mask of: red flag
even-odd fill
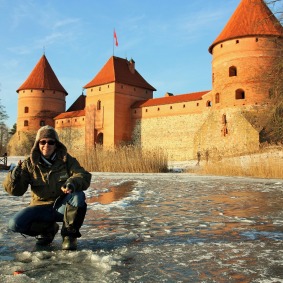
[[[118,40],[117,35],[115,29],[114,30],[114,35],[115,45],[118,46]]]

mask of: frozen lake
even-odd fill
[[[2,187],[0,193],[0,222],[1,226],[0,237],[0,282],[160,282],[283,282],[283,180],[277,180],[199,176],[181,173],[159,174],[129,174],[93,173],[91,188],[87,190],[88,206],[87,216],[81,231],[83,236],[78,241],[78,251],[61,251],[61,238],[59,232],[51,246],[42,250],[37,249],[33,238],[7,232],[6,224],[9,217],[29,203],[29,196],[21,197],[7,196]],[[0,172],[1,185],[6,173]],[[22,270],[23,274],[13,275],[16,270]]]

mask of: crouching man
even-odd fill
[[[25,194],[30,184],[32,197],[30,205],[17,213],[11,218],[8,225],[10,230],[23,234],[36,237],[38,245],[50,245],[59,229],[57,222],[63,222],[61,233],[63,238],[62,249],[67,250],[77,250],[77,238],[81,237],[80,230],[86,214],[87,206],[84,191],[89,187],[91,179],[91,174],[84,169],[75,158],[68,154],[66,146],[60,142],[57,132],[50,126],[44,126],[38,130],[33,148],[31,150],[30,156],[22,162],[20,161],[16,167],[8,173],[3,183],[4,188],[10,195],[17,196],[21,196]]]

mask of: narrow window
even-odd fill
[[[212,106],[212,102],[208,100],[206,104],[207,107],[211,107]]]
[[[26,120],[25,119],[24,124],[25,127],[28,126],[28,120]]]
[[[98,100],[97,103],[97,110],[101,110],[101,100]]]
[[[40,121],[40,126],[45,126],[45,121],[43,120]]]
[[[237,68],[235,66],[231,66],[230,68],[229,66],[229,77],[237,76]]]
[[[24,109],[24,113],[29,113],[29,107],[25,107]]]
[[[220,102],[220,98],[219,93],[216,93],[215,98],[215,102],[216,104]]]
[[[240,43],[239,42],[239,40],[236,40],[236,44]]]
[[[235,99],[237,100],[241,99],[245,99],[245,94],[244,90],[240,89],[237,89],[235,93]]]

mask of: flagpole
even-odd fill
[[[115,40],[114,36],[115,28],[113,30],[112,42],[113,40],[113,57],[114,55],[114,40]]]

